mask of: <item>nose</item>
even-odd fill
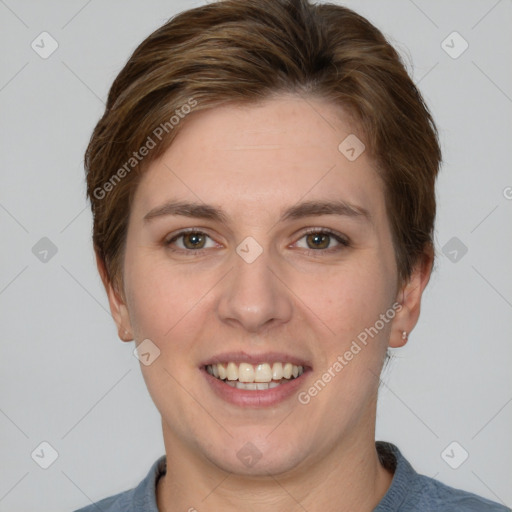
[[[292,293],[285,283],[284,275],[280,275],[279,268],[276,262],[272,262],[268,251],[264,250],[255,260],[249,263],[237,254],[233,254],[234,266],[222,282],[223,289],[218,305],[218,314],[222,322],[233,324],[237,324],[246,331],[255,333],[289,321],[293,312]]]

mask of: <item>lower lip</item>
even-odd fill
[[[306,375],[306,370],[301,376],[285,382],[276,387],[265,390],[246,390],[235,388],[212,376],[203,367],[202,372],[215,394],[227,402],[241,407],[262,408],[273,406],[284,401],[297,393],[298,389],[302,384],[304,375]]]

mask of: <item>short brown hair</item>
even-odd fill
[[[320,97],[340,105],[358,121],[362,138],[382,177],[400,281],[408,279],[415,263],[426,252],[433,252],[432,238],[436,207],[434,186],[441,159],[436,127],[419,91],[409,76],[400,57],[378,29],[364,18],[347,8],[329,3],[312,5],[308,0],[223,0],[183,12],[172,18],[140,44],[116,78],[110,90],[105,112],[95,128],[86,151],[87,192],[93,213],[93,243],[112,283],[122,292],[122,262],[132,198],[144,168],[167,149],[183,124],[182,120],[190,110],[210,109],[228,102],[251,104],[281,92]],[[143,161],[138,153],[145,146]]]

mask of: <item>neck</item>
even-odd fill
[[[275,475],[261,476],[238,475],[224,471],[183,447],[171,434],[164,424],[164,437],[168,462],[166,475],[160,479],[157,489],[157,504],[160,512],[221,510],[228,512],[247,509],[250,500],[250,509],[257,512],[277,512],[285,509],[315,512],[334,510],[341,512],[357,510],[363,512],[373,510],[388,490],[393,476],[380,464],[374,441],[374,429],[365,437],[348,436],[334,449],[316,461],[302,464],[290,472]]]

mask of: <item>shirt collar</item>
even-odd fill
[[[374,510],[374,512],[383,512],[392,509],[398,509],[399,506],[405,499],[409,490],[410,483],[417,477],[417,473],[403,456],[400,451],[394,444],[377,440],[376,447],[381,464],[387,469],[394,473],[391,485],[385,495]],[[158,481],[160,477],[166,474],[166,456],[162,455],[151,467],[146,477],[135,489],[133,498],[135,503],[144,504],[142,509],[146,512],[159,512],[157,507],[156,496],[156,490]]]

